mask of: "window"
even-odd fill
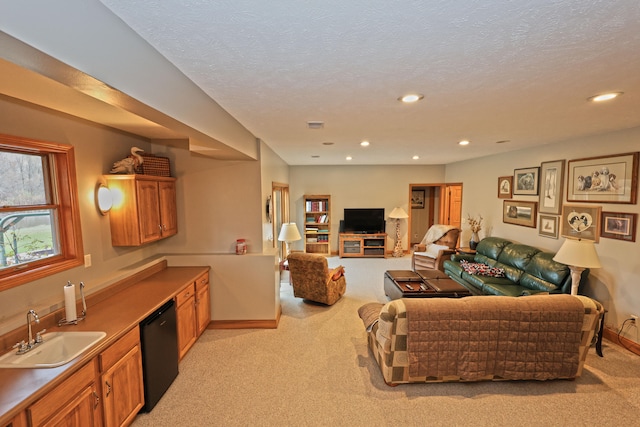
[[[69,145],[30,140],[13,136],[0,135],[0,219],[0,291],[81,265],[83,253],[75,171],[74,148]]]

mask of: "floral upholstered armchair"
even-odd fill
[[[445,260],[450,258],[451,254],[455,254],[455,250],[459,237],[460,229],[449,225],[434,224],[427,232],[421,243],[414,245],[414,251],[412,255],[412,269],[415,270],[433,269],[443,271],[443,265]]]
[[[295,297],[299,297],[308,300],[321,303],[328,305],[332,305],[339,300],[346,290],[346,280],[344,276],[344,267],[340,266],[333,269],[329,269],[326,257],[320,255],[297,252],[292,252],[288,258],[288,262],[291,279]]]

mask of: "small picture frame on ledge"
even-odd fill
[[[503,199],[510,199],[512,196],[512,190],[513,176],[504,176],[498,178],[498,198]]]

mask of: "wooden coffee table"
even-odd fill
[[[445,274],[437,270],[419,270],[415,272],[408,270],[390,270],[385,272],[384,281],[384,287],[385,293],[390,300],[402,298],[416,298],[439,297],[457,298],[472,295],[470,291],[450,278]]]

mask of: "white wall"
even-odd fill
[[[332,253],[338,251],[339,222],[343,217],[344,208],[384,208],[386,217],[397,205],[409,213],[410,207],[410,199],[409,184],[414,183],[424,184],[429,183],[439,184],[444,182],[445,166],[292,166],[290,170],[292,219],[298,224],[304,224],[304,213],[303,198],[305,194],[331,194],[331,239],[330,244]],[[395,222],[387,218],[387,251],[393,250],[395,235]],[[404,219],[401,223],[401,237],[404,250],[408,249],[409,240],[407,236],[408,223]],[[292,243],[291,250],[304,250],[303,241]],[[300,233],[304,231],[300,225]]]
[[[88,294],[132,272],[137,264],[157,254],[157,246],[150,245],[139,248],[115,248],[111,246],[109,219],[98,212],[94,202],[95,187],[104,173],[108,171],[114,162],[128,156],[131,146],[137,146],[149,151],[150,144],[142,139],[44,109],[34,108],[24,103],[0,96],[0,133],[48,141],[71,144],[75,149],[76,164],[84,253],[92,255],[92,266],[88,268],[82,266],[7,290],[0,293],[0,334],[23,325],[26,311],[33,307],[40,315],[62,306],[63,296],[62,288],[70,279],[74,284],[84,280]]]
[[[272,192],[272,186],[274,182],[281,184],[289,184],[289,167],[280,156],[279,156],[267,145],[261,141],[260,146],[260,156],[263,206],[262,213],[263,235],[263,247],[265,251],[274,248],[274,235],[272,223],[267,221],[266,210],[266,204],[267,198]]]
[[[578,138],[546,146],[451,164],[446,167],[446,182],[463,182],[463,219],[469,214],[482,214],[485,225],[480,237],[487,235],[496,236],[531,245],[553,252],[558,250],[565,238],[553,239],[539,236],[537,229],[502,223],[502,199],[497,199],[497,177],[513,175],[513,169],[540,166],[541,162],[563,159],[570,160],[598,156],[619,154],[637,151],[640,146],[640,128],[590,137]],[[595,246],[602,264],[602,269],[593,269],[584,293],[602,302],[608,311],[606,315],[606,324],[616,331],[630,314],[640,315],[640,270],[638,262],[640,255],[640,239],[637,232],[635,243],[604,238]],[[640,205],[598,203],[604,211],[640,213]],[[624,336],[636,342],[640,342],[637,327],[626,330]],[[538,196],[513,196],[518,200],[538,201]],[[468,226],[464,231],[461,241],[469,240]],[[566,166],[564,191],[566,203]]]

